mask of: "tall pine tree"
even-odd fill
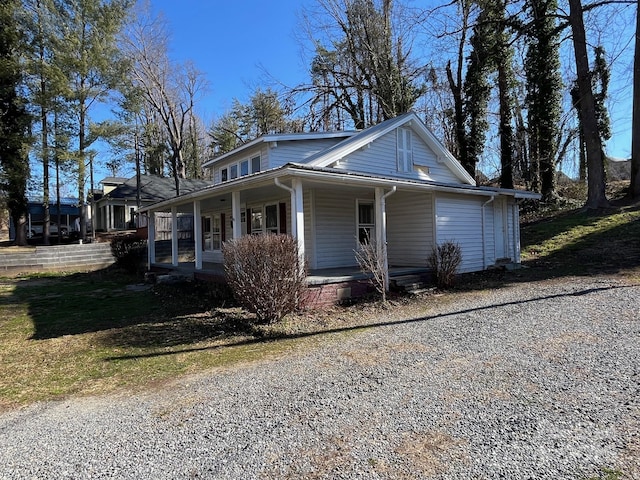
[[[21,81],[19,61],[19,48],[23,42],[16,21],[16,10],[19,4],[17,0],[3,0],[0,4],[0,70],[0,166],[2,170],[2,187],[5,192],[8,206],[16,230],[15,243],[19,245],[26,245],[26,234],[25,227],[27,212],[26,187],[29,174],[29,167],[27,153],[28,132],[31,119],[26,109],[24,101],[19,94],[19,88]]]

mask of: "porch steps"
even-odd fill
[[[431,281],[431,275],[426,273],[421,273],[417,274],[410,274],[395,276],[390,279],[390,286],[392,290],[401,291],[412,294],[422,293],[429,290],[433,285]]]

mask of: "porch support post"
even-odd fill
[[[291,214],[291,226],[292,236],[297,240],[299,260],[299,267],[302,271],[304,264],[305,258],[304,225],[304,206],[302,180],[295,178],[292,181],[292,186],[290,187],[280,182],[280,181],[276,176],[275,183],[277,186],[290,192]]]
[[[302,182],[299,178],[292,181],[293,194],[292,192],[292,231],[293,231],[298,244],[300,258],[301,260],[305,258],[304,218],[304,207]]]
[[[385,194],[382,187],[376,187],[375,190],[376,238],[376,244],[379,257],[381,257],[383,266],[384,278],[384,285],[385,291],[389,291],[389,273],[387,247],[386,218],[386,198],[396,192],[396,186],[393,186],[391,190]]]
[[[148,269],[150,270],[152,265],[156,262],[155,239],[155,214],[152,210],[147,212],[148,218],[147,224],[148,238],[148,243],[147,247],[148,253]]]
[[[237,239],[242,236],[241,213],[240,191],[232,191],[232,231],[233,239]]]
[[[195,200],[193,203],[193,213],[194,221],[193,219],[194,232],[195,250],[194,254],[195,258],[195,270],[202,270],[203,266],[202,252],[203,252],[202,226],[201,211],[201,204],[199,200]]]
[[[111,231],[113,228],[113,222],[112,224],[113,218],[113,207],[110,203],[107,206],[107,231]]]
[[[177,267],[179,264],[178,237],[178,224],[177,207],[172,205],[171,210],[171,239],[172,265]]]

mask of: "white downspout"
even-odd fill
[[[485,206],[494,201],[495,196],[491,196],[486,202],[482,204],[481,210],[482,216],[482,240],[483,262],[483,270],[486,270],[487,265],[486,264],[486,246],[485,223]]]
[[[292,234],[296,236],[297,230],[297,223],[296,225],[297,215],[293,212],[295,211],[296,197],[296,193],[293,188],[281,183],[278,177],[274,178],[275,185],[289,192],[290,194],[290,200],[292,212],[291,219],[292,224],[291,227]]]

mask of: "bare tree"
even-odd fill
[[[635,199],[640,198],[640,6],[636,6],[636,29],[634,59],[633,82],[632,131],[631,170],[631,179],[629,192],[629,196]]]
[[[343,128],[347,122],[358,130],[408,111],[424,91],[422,76],[426,69],[423,65],[416,65],[412,58],[412,32],[410,28],[403,29],[393,0],[318,0],[321,15],[307,17],[307,29],[314,48],[314,56],[310,66],[311,83],[293,88],[290,95],[312,94],[308,104],[313,128]]]
[[[170,170],[175,182],[176,194],[180,193],[180,179],[186,178],[185,148],[187,141],[187,131],[190,119],[194,112],[195,102],[204,89],[206,83],[203,76],[190,61],[182,66],[170,62],[167,51],[168,34],[166,24],[161,17],[152,17],[143,12],[130,27],[125,40],[125,47],[133,61],[131,74],[133,82],[139,89],[146,103],[156,114],[164,129],[170,154]]]
[[[584,135],[588,175],[587,183],[588,187],[587,200],[584,208],[591,209],[605,208],[609,206],[605,193],[604,152],[603,152],[601,136],[598,125],[595,102],[592,86],[583,16],[583,8],[580,0],[569,0],[570,10],[568,20],[572,31],[575,56],[578,89],[580,101],[579,106],[579,115]]]

